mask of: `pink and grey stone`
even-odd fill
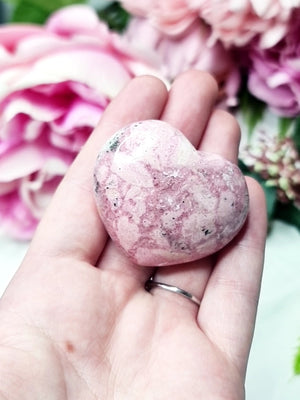
[[[146,266],[162,266],[189,262],[209,255],[221,249],[233,239],[242,227],[247,216],[249,199],[244,177],[236,165],[215,154],[197,151],[181,132],[165,122],[154,120],[146,120],[129,125],[115,133],[99,153],[95,168],[95,194],[98,211],[111,238],[135,264]]]

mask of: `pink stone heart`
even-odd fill
[[[156,120],[148,120],[131,124],[120,130],[109,140],[99,154],[95,168],[95,192],[97,207],[103,222],[110,236],[125,252],[130,259],[137,264],[147,266],[162,266],[183,263],[202,258],[217,251],[229,243],[242,227],[248,212],[248,193],[245,179],[237,166],[217,155],[196,150],[181,132],[164,122]]]

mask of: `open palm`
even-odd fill
[[[143,399],[240,400],[244,398],[244,382],[248,355],[252,337],[262,269],[266,226],[264,199],[260,187],[249,179],[250,211],[246,224],[234,241],[216,255],[192,263],[156,269],[133,265],[109,240],[96,210],[92,189],[92,173],[97,152],[110,135],[125,124],[142,119],[162,119],[182,130],[196,148],[221,154],[231,161],[236,162],[239,142],[239,128],[233,117],[223,111],[214,109],[217,93],[217,85],[209,75],[191,70],[177,78],[169,92],[157,78],[143,77],[132,80],[107,109],[98,126],[73,164],[59,188],[38,229],[23,263],[0,302],[0,399],[111,400]],[[154,274],[156,279],[185,289],[202,299],[200,307],[180,296],[158,289],[147,292],[144,287],[147,279]]]

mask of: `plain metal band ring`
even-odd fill
[[[187,291],[176,286],[171,285],[161,282],[154,281],[153,279],[149,279],[146,283],[144,288],[148,291],[149,291],[153,288],[157,288],[165,290],[173,293],[178,294],[186,298],[194,303],[199,306],[200,306],[201,302],[198,298]]]

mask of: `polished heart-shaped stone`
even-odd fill
[[[241,228],[247,216],[249,199],[245,179],[236,165],[215,154],[197,151],[181,132],[164,122],[156,120],[147,120],[128,125],[113,135],[99,153],[94,171],[96,204],[101,218],[110,236],[132,261],[139,265],[148,266],[162,266],[183,263],[202,258],[219,250],[231,241]]]

